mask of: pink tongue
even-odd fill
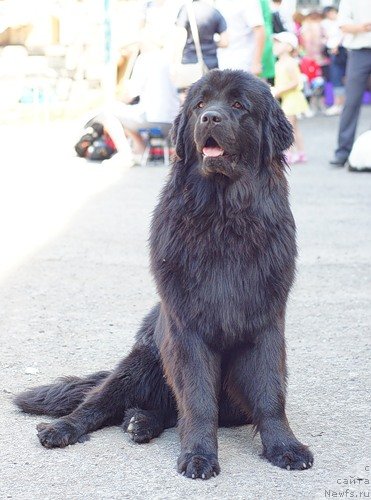
[[[205,156],[210,157],[217,157],[223,155],[224,151],[222,148],[218,147],[204,147],[202,151]]]

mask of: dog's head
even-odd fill
[[[254,169],[275,164],[284,166],[283,153],[293,142],[293,134],[291,126],[270,91],[269,86],[257,78],[243,71],[226,70],[226,71],[213,70],[193,85],[189,90],[182,111],[176,118],[173,128],[173,137],[178,157],[184,165],[197,163],[202,174],[208,176],[220,174],[232,180],[241,177],[246,169]]]

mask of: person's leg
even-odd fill
[[[304,144],[302,135],[298,125],[298,120],[295,115],[291,115],[286,117],[292,126],[294,134],[294,141],[293,146],[289,149],[288,159],[289,163],[293,163],[304,162],[306,161],[304,150]]]
[[[136,130],[132,130],[128,128],[125,128],[125,132],[128,137],[132,140],[133,146],[133,153],[139,155],[144,153],[145,149],[145,143],[142,137],[138,131]]]
[[[122,125],[117,114],[117,105],[121,110],[122,103],[115,103],[112,107],[104,109],[98,111],[91,117],[87,120],[85,120],[85,128],[91,126],[94,122],[101,123],[106,131],[112,139],[115,145],[117,152],[131,159],[131,150]]]
[[[120,104],[116,109],[116,115],[125,131],[126,135],[132,140],[133,146],[133,154],[143,154],[145,147],[145,142],[139,132],[141,129],[145,129],[149,127],[148,123],[143,112],[138,105],[128,105],[120,103]]]
[[[132,155],[131,149],[123,127],[119,119],[114,115],[108,113],[102,116],[102,123],[106,131],[112,139],[119,154],[125,156],[130,159]]]
[[[298,153],[302,153],[304,150],[304,143],[302,134],[300,130],[297,118],[294,115],[294,121],[293,119],[294,125],[293,124],[294,131],[294,135],[295,145],[298,152]]]
[[[331,82],[333,86],[334,104],[326,110],[325,114],[328,116],[332,116],[340,114],[343,108],[345,97],[344,79],[345,71],[345,65],[338,61],[336,57],[332,55],[332,59],[330,67]]]
[[[335,64],[336,64],[336,72],[335,99],[335,103],[339,104],[341,111],[344,105],[345,99],[345,78],[347,62],[347,52],[344,47],[340,47],[339,52],[336,58]]]
[[[145,143],[139,132],[140,128],[146,128],[146,122],[143,117],[142,113],[138,109],[136,105],[128,105],[118,102],[110,109],[98,116],[101,122],[112,139],[120,156],[127,158],[132,162],[136,160],[135,156],[141,156],[145,149]],[[131,147],[128,139],[132,140],[132,149]]]
[[[297,153],[297,144],[295,132],[296,128],[297,119],[295,115],[290,115],[286,116],[287,119],[293,128],[294,136],[294,141],[289,151],[292,154]]]
[[[145,144],[138,130],[141,128],[144,121],[143,115],[137,105],[130,105],[119,103],[115,106],[114,115],[119,123],[121,128],[124,132],[125,140],[129,148],[131,158],[135,163],[141,156],[145,149]],[[128,138],[132,143],[130,147]]]
[[[353,50],[349,52],[346,74],[345,93],[345,102],[340,121],[338,137],[338,146],[335,152],[335,158],[340,162],[345,163],[349,155],[353,145],[362,99],[371,70],[371,49],[362,49],[358,50]],[[330,162],[335,164],[335,161]]]
[[[116,102],[110,107],[100,112],[87,122],[87,126],[95,121],[102,123],[105,129],[112,139],[120,156],[126,157],[131,161],[133,155],[142,155],[145,149],[145,143],[139,132],[140,129],[144,129],[149,127],[148,123],[145,119],[143,114],[140,110],[137,105],[128,105],[120,102]],[[128,138],[132,139],[133,146],[133,150],[131,149]]]
[[[334,107],[335,105],[340,112],[343,108],[345,100],[345,91],[344,86],[336,86],[338,87],[334,87]]]

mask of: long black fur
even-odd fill
[[[14,401],[24,412],[33,414],[42,415],[48,414],[53,417],[59,417],[64,416],[72,412],[84,399],[90,391],[111,373],[108,371],[101,371],[88,376],[84,378],[73,376],[59,378],[54,384],[45,385],[37,387],[37,390],[33,389],[28,390],[15,397]]]
[[[310,451],[296,439],[289,426],[285,413],[286,363],[284,333],[286,302],[294,279],[296,250],[294,221],[290,210],[283,152],[293,143],[292,130],[266,84],[242,71],[222,71],[214,70],[194,85],[189,91],[182,111],[175,120],[173,132],[177,156],[153,217],[150,236],[151,266],[160,300],[144,320],[131,353],[123,359],[112,373],[102,372],[84,379],[72,378],[63,379],[53,385],[31,389],[17,396],[15,402],[23,411],[62,417],[50,424],[38,424],[38,434],[41,444],[47,448],[60,447],[75,443],[85,434],[105,426],[121,424],[135,442],[147,442],[178,421],[181,443],[178,471],[189,477],[206,479],[219,473],[216,432],[218,425],[236,425],[252,423],[261,436],[264,456],[276,466],[302,470],[312,466],[313,457]],[[215,150],[225,153],[217,157]]]

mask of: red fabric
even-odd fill
[[[107,145],[108,146],[114,150],[116,150],[116,147],[112,139],[109,134],[105,131],[104,132],[104,138]]]
[[[299,65],[300,67],[300,71],[308,77],[309,82],[310,82],[315,78],[321,76],[322,76],[322,72],[321,68],[318,63],[314,60],[306,57],[303,57]]]

